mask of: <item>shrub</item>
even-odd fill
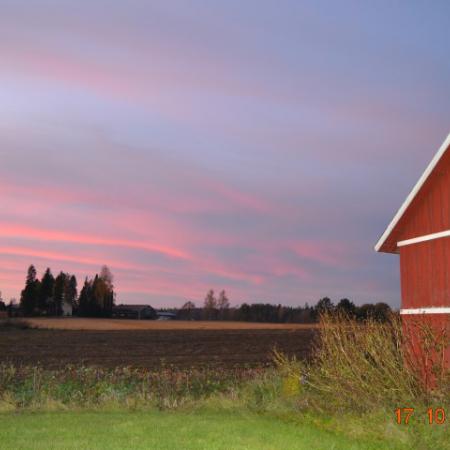
[[[423,348],[420,359],[412,347],[407,345],[411,336],[403,330],[400,319],[394,315],[386,322],[381,323],[371,318],[362,323],[341,314],[325,314],[321,316],[319,338],[315,345],[314,356],[310,362],[300,362],[275,352],[275,361],[283,380],[285,392],[295,393],[295,388],[299,391],[297,407],[310,408],[321,411],[372,411],[381,408],[393,408],[419,402],[423,403],[443,398],[448,391],[448,377],[443,364],[442,355],[446,348],[446,344],[432,333],[429,327],[416,328],[415,333]],[[432,382],[424,376],[423,362],[433,362],[433,374]],[[296,377],[298,384],[293,383]]]

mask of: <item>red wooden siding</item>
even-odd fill
[[[405,216],[406,220],[404,226],[399,234],[399,240],[403,240],[450,229],[450,213],[449,209],[450,201],[450,163],[449,158],[444,157],[429,181],[433,181],[419,194],[415,204]],[[443,168],[443,163],[447,164]]]
[[[402,308],[415,308],[435,306],[443,306],[450,307],[450,237],[446,237],[433,240],[405,246],[400,248],[401,283],[402,293]]]
[[[380,251],[400,254],[402,305],[403,310],[439,307],[450,307],[450,237],[443,237],[398,247],[398,242],[450,230],[450,147],[448,147],[405,211],[381,246]],[[437,344],[450,335],[450,314],[436,314],[436,310],[428,309],[425,314],[403,314],[402,319],[407,345],[423,375],[426,386],[434,376],[431,369],[434,362],[443,361],[447,368],[450,368],[450,347],[446,347],[444,356],[435,352],[430,354],[424,344],[423,327],[432,332]]]
[[[450,229],[450,149],[443,156],[426,182],[398,223],[382,247],[395,249],[398,241],[405,240]]]

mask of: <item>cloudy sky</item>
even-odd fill
[[[383,1],[375,2],[268,1],[0,0],[0,288],[4,298],[18,297],[30,262],[42,273],[46,267],[75,273],[80,280],[108,264],[114,274],[119,302],[149,303],[159,306],[180,305],[189,298],[201,302],[208,288],[226,289],[232,302],[267,301],[294,305],[314,302],[326,294],[336,300],[346,295],[358,304],[368,301],[384,301],[399,306],[399,277],[396,256],[375,254],[372,247],[450,130],[450,6],[448,2]]]

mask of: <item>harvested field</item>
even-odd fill
[[[271,351],[275,347],[279,350],[301,358],[307,357],[310,353],[312,340],[316,332],[314,328],[304,326],[291,328],[257,327],[246,327],[231,329],[193,329],[193,324],[206,324],[198,322],[149,322],[127,321],[138,325],[142,324],[167,327],[163,329],[94,330],[56,329],[39,329],[23,330],[11,329],[0,331],[0,362],[8,362],[18,365],[34,365],[39,363],[46,368],[59,368],[69,364],[80,364],[106,367],[129,366],[156,369],[164,365],[171,365],[182,368],[188,367],[211,366],[229,367],[260,366],[271,363]],[[191,329],[175,329],[176,325],[186,326],[192,324]],[[75,319],[60,322],[63,323],[76,323]],[[223,325],[218,323],[206,322],[212,325]]]
[[[124,330],[245,330],[266,329],[273,330],[310,329],[318,326],[315,324],[287,324],[265,323],[239,322],[215,321],[178,321],[172,320],[168,321],[148,320],[103,319],[89,318],[31,318],[26,320],[36,327],[50,329],[79,330],[99,330],[103,331]]]

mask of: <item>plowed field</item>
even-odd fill
[[[271,353],[274,348],[302,359],[310,354],[312,341],[316,333],[315,327],[301,326],[274,326],[270,324],[257,324],[217,322],[196,322],[120,321],[97,320],[97,329],[92,329],[94,323],[86,319],[55,319],[64,329],[41,329],[21,330],[11,329],[0,331],[0,362],[10,362],[21,365],[34,365],[39,363],[48,368],[57,368],[69,364],[97,365],[102,367],[131,366],[135,367],[158,368],[164,365],[172,365],[177,367],[220,366],[225,367],[266,365],[271,363]],[[85,325],[89,322],[90,329],[68,329],[68,324],[77,323]],[[102,326],[110,326],[116,322],[118,327],[127,325],[128,329],[101,329]],[[52,323],[50,319],[43,319],[48,327]],[[32,321],[36,324],[38,319]]]

